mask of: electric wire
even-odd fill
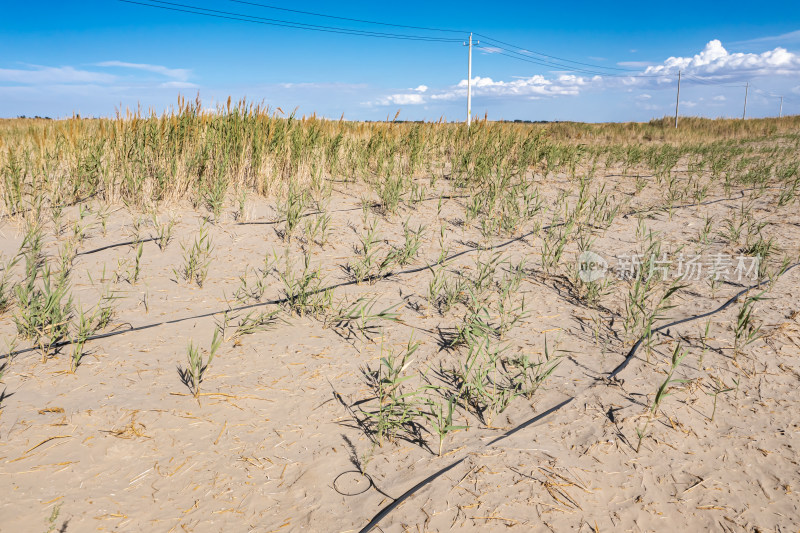
[[[704,85],[715,86],[719,86],[733,88],[743,88],[746,86],[743,84],[738,84],[732,83],[728,81],[714,81],[692,74],[684,73],[683,75],[684,77],[693,81]]]
[[[497,52],[498,47],[488,48],[479,46],[476,48],[486,51],[491,54],[495,54],[530,63],[545,66],[557,68],[564,71],[577,72],[603,77],[620,78],[660,78],[669,77],[666,75],[629,74],[629,75],[616,74],[573,67],[566,65],[535,59],[503,48],[499,48],[505,52]]]
[[[205,16],[215,18],[255,23],[265,25],[348,35],[381,38],[420,41],[449,43],[462,42],[460,39],[370,31],[339,27],[318,25],[277,19],[273,19],[233,12],[205,8],[192,5],[160,0],[151,0],[147,2],[132,0],[118,0],[122,2],[165,10],[181,12]]]
[[[228,0],[235,3],[294,13],[314,16],[346,21],[385,26],[392,27],[422,30],[465,34],[470,31],[419,26],[398,24],[385,22],[345,17],[301,10],[288,8],[272,5],[241,0]]]
[[[563,62],[572,63],[597,69],[605,69],[629,72],[639,72],[631,69],[627,69],[620,67],[612,67],[582,62],[559,57],[532,50],[493,38],[487,35],[478,33],[473,34],[486,40],[520,50],[523,50],[532,54],[539,55],[551,59]],[[508,51],[529,57],[527,54],[523,54],[520,52],[515,52],[512,50],[506,50]],[[499,45],[498,48],[502,48]]]
[[[253,23],[271,26],[355,36],[414,41],[450,43],[463,43],[463,39],[426,35],[396,33],[307,23],[295,21],[263,17],[242,13],[214,9],[164,0],[118,0],[125,3],[222,19]],[[533,50],[500,40],[483,33],[473,32],[474,36],[482,38],[484,43],[475,47],[492,55],[498,55],[543,67],[589,75],[610,78],[655,79],[670,79],[675,73],[646,74],[627,68],[607,66],[578,61]],[[228,0],[235,3],[267,9],[357,23],[434,32],[459,33],[469,33],[465,30],[401,24],[341,16],[284,7],[245,0]],[[746,86],[726,80],[716,80],[696,74],[683,73],[683,80],[701,85],[732,88],[742,88]],[[783,96],[785,103],[794,103],[794,98],[767,92],[766,96],[777,98]],[[763,96],[766,91],[759,89]]]
[[[283,7],[244,0],[228,0],[235,3],[300,14],[339,20],[369,24],[403,28],[420,30],[442,32],[466,34],[471,32],[465,30],[461,30],[424,26],[407,25],[378,21],[346,17]],[[503,44],[510,47],[522,49],[533,54],[552,59],[601,70],[610,70],[630,72],[637,72],[632,70],[619,67],[613,67],[594,64],[571,60],[554,56],[540,52],[522,48],[512,44],[504,42],[484,34],[474,33],[474,35],[479,36],[494,43]],[[541,64],[551,66],[558,66],[566,68],[572,68],[567,66],[548,61]],[[537,59],[525,54],[519,54],[531,59]],[[513,50],[506,50],[507,52],[518,53]]]

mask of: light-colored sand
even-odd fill
[[[335,290],[334,301],[375,295],[378,309],[399,304],[402,323],[379,322],[371,341],[307,317],[289,318],[264,331],[223,343],[195,400],[178,376],[190,340],[207,349],[220,315],[192,318],[239,305],[233,297],[246,266],[261,267],[265,253],[282,255],[285,245],[268,222],[276,216],[272,201],[250,200],[247,225],[234,221],[229,212],[210,230],[216,250],[203,289],[174,279],[182,258],[181,243],[190,243],[200,226],[200,214],[188,208],[176,209],[176,238],[163,253],[152,241],[144,244],[141,279],[134,285],[112,279],[135,255],[130,245],[76,257],[72,274],[74,298],[90,306],[107,286],[119,294],[114,326],[122,329],[169,321],[165,324],[88,343],[85,359],[75,374],[68,373],[69,346],[44,364],[36,351],[16,356],[5,371],[0,421],[0,532],[43,531],[54,506],[61,506],[56,526],[62,531],[358,531],[386,504],[432,473],[465,456],[464,461],[416,493],[380,523],[381,531],[701,531],[797,531],[800,520],[800,408],[797,391],[800,384],[800,268],[783,275],[756,311],[764,336],[733,360],[731,327],[740,305],[713,316],[706,354],[698,342],[706,321],[691,322],[657,338],[648,363],[642,350],[614,384],[602,378],[624,359],[631,343],[623,340],[620,313],[627,287],[619,282],[603,300],[606,311],[591,310],[570,296],[563,279],[539,274],[541,238],[527,237],[498,250],[514,265],[524,258],[530,270],[520,289],[531,315],[506,335],[510,353],[542,354],[545,337],[566,355],[560,367],[530,401],[520,397],[488,427],[460,408],[454,422],[471,426],[448,437],[443,458],[436,455],[437,438],[428,434],[426,445],[402,440],[375,447],[352,417],[374,396],[364,376],[379,365],[381,345],[403,347],[412,334],[422,343],[410,367],[440,385],[437,370],[453,365],[464,353],[441,349],[438,332],[453,327],[464,313],[462,305],[441,317],[426,301],[429,269]],[[380,220],[379,235],[399,245],[405,218],[428,225],[422,251],[408,269],[437,260],[439,225],[445,223],[450,253],[469,249],[469,242],[484,242],[477,228],[463,226],[464,200],[450,199],[437,216],[437,199]],[[350,260],[363,228],[359,186],[337,184],[330,203],[332,235],[326,247],[306,246],[329,286],[349,279],[342,267]],[[705,216],[713,216],[716,232],[742,202],[736,190],[733,199],[656,214],[644,220],[674,250],[683,243],[692,251]],[[776,190],[754,199],[754,213],[785,254],[797,256],[800,221],[795,206],[775,207]],[[692,381],[674,384],[636,454],[636,432],[664,375],[678,337],[691,350],[675,377]],[[668,315],[678,318],[713,309],[741,288],[721,283],[712,300],[707,282],[697,282],[680,293]],[[610,258],[640,249],[636,217],[617,217],[608,231],[601,232],[592,248]],[[81,252],[130,239],[133,216],[122,209],[110,217],[106,236],[96,227],[80,247]],[[635,196],[633,180],[612,175],[593,182],[630,199],[629,209],[660,204],[661,192],[654,186]],[[7,218],[3,223],[2,253],[7,257],[21,244],[21,225]],[[571,397],[573,402],[492,446],[490,440]],[[574,190],[574,184],[562,176],[539,182],[547,204],[552,204],[559,190]],[[457,258],[448,267],[452,272],[473,273],[477,258],[488,259],[492,253],[472,251]],[[712,422],[711,375],[738,389],[720,395]],[[0,317],[0,338],[11,340],[16,334],[12,311]],[[367,471],[376,486],[354,496],[340,495],[366,488],[354,469]],[[263,301],[281,297],[279,281],[271,276]],[[739,249],[714,241],[704,255]],[[296,239],[288,246],[299,270],[301,245]],[[570,244],[562,264],[575,262],[575,246]],[[711,189],[709,200],[726,197],[722,189]],[[57,242],[47,252],[57,256]]]

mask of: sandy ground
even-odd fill
[[[106,289],[119,296],[111,330],[127,332],[87,343],[85,358],[75,374],[68,372],[70,347],[44,362],[36,350],[14,356],[3,377],[0,421],[0,532],[45,531],[54,508],[56,531],[358,531],[383,507],[437,470],[462,461],[415,493],[379,523],[380,531],[700,531],[797,531],[800,523],[800,407],[797,394],[800,373],[800,268],[787,272],[755,308],[763,336],[734,359],[732,330],[739,304],[712,316],[707,351],[699,343],[706,321],[689,322],[655,338],[651,355],[642,350],[615,382],[604,377],[623,360],[632,343],[623,336],[621,316],[627,285],[618,281],[597,311],[571,296],[565,278],[540,272],[541,237],[529,236],[497,249],[511,265],[525,259],[527,268],[518,296],[524,296],[530,314],[505,336],[509,353],[543,354],[545,339],[564,356],[561,365],[531,400],[520,396],[488,425],[459,407],[453,423],[470,426],[447,437],[441,458],[436,435],[427,435],[425,444],[401,439],[375,446],[353,417],[375,397],[367,379],[388,347],[402,348],[412,336],[421,342],[410,369],[441,385],[439,369],[454,365],[464,353],[443,348],[441,339],[465,313],[462,304],[442,316],[426,301],[429,268],[335,290],[334,301],[377,297],[376,309],[397,305],[402,322],[377,321],[369,339],[313,318],[284,315],[268,329],[223,343],[195,399],[179,377],[189,340],[207,349],[223,310],[239,306],[233,296],[247,267],[260,267],[266,254],[284,255],[273,201],[250,199],[245,220],[235,220],[229,209],[210,229],[215,251],[203,288],[175,279],[184,251],[200,228],[202,214],[185,206],[159,214],[176,218],[175,240],[162,252],[154,242],[144,242],[140,280],[134,284],[113,277],[131,266],[136,248],[127,244],[88,254],[93,249],[131,240],[137,216],[121,208],[109,217],[105,236],[99,226],[90,230],[73,265],[72,290],[75,300],[92,306]],[[422,251],[406,270],[437,261],[440,225],[444,224],[450,254],[470,250],[449,263],[448,271],[469,275],[495,252],[475,250],[471,245],[485,242],[477,228],[463,224],[465,199],[436,199],[379,219],[379,235],[398,245],[404,220],[427,225]],[[324,247],[293,240],[287,247],[297,271],[304,246],[330,286],[350,280],[344,269],[364,228],[360,186],[336,183],[330,204],[331,238]],[[713,217],[715,228],[705,254],[736,253],[739,247],[714,238],[724,219],[741,208],[741,193],[712,188],[707,199],[722,201],[654,213],[643,219],[648,228],[661,232],[670,250],[694,250],[705,216]],[[776,207],[777,190],[769,190],[752,201],[754,218],[769,223],[762,232],[775,236],[781,253],[797,257],[800,220],[795,206]],[[717,308],[742,286],[696,281],[679,293],[667,315],[678,318]],[[593,249],[609,259],[642,249],[636,216],[620,216],[597,236]],[[637,453],[637,432],[664,377],[677,338],[689,351],[670,390]],[[664,204],[655,184],[636,194],[633,180],[613,173],[593,181],[628,202],[623,212]],[[13,255],[23,238],[19,221],[3,220],[1,253]],[[537,181],[548,206],[561,190],[574,191],[574,184],[563,176]],[[12,310],[0,316],[0,337],[11,343],[16,333]],[[713,421],[712,375],[735,389],[719,395]],[[270,276],[263,302],[281,297],[279,280]],[[575,262],[576,248],[568,246],[560,272]],[[535,422],[499,441],[492,440],[543,413]],[[49,231],[48,253],[56,257],[58,242]],[[154,228],[142,223],[140,237],[154,234]],[[70,208],[64,217],[75,221],[78,208]],[[516,237],[533,229],[532,222],[516,232]]]

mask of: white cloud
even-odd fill
[[[638,101],[640,102],[636,102],[636,107],[648,111],[653,111],[664,110],[663,106],[656,104],[645,102]]]
[[[420,85],[415,88],[407,89],[407,92],[391,94],[380,97],[372,101],[365,102],[361,104],[369,107],[378,106],[391,106],[414,105],[422,105],[428,103],[427,95],[423,94],[429,90],[429,87],[425,85]]]
[[[426,103],[424,95],[418,94],[404,94],[394,94],[379,99],[373,104],[386,106],[391,105],[420,105]]]
[[[0,82],[7,82],[31,85],[54,84],[95,83],[112,83],[117,79],[113,75],[76,69],[70,66],[60,67],[34,66],[30,69],[4,69],[0,68]]]
[[[714,80],[732,80],[750,78],[755,76],[778,75],[795,75],[800,74],[800,56],[790,52],[780,47],[759,54],[751,53],[730,53],[724,48],[719,40],[711,40],[701,52],[691,57],[670,57],[660,65],[647,67],[643,74],[670,76],[676,74],[679,69],[686,74],[698,76]]]
[[[277,84],[277,86],[287,89],[309,89],[338,90],[360,90],[368,88],[368,84],[358,83],[324,82],[286,82]]]
[[[94,66],[112,68],[123,68],[148,71],[181,81],[185,81],[189,78],[191,71],[187,69],[174,69],[159,65],[137,63],[133,63],[118,61],[107,61],[103,62],[97,63]]]
[[[199,88],[199,85],[190,82],[178,81],[169,81],[171,82],[166,82],[159,85],[160,88],[181,89],[190,89]]]
[[[473,94],[477,96],[504,97],[525,97],[529,98],[563,96],[571,96],[579,94],[581,89],[601,82],[601,77],[588,78],[567,74],[562,74],[553,79],[549,79],[541,75],[514,79],[510,81],[496,81],[488,77],[475,77],[472,81]],[[467,80],[463,80],[456,85],[447,90],[432,94],[430,99],[437,100],[452,100],[462,98],[466,95],[467,87]]]
[[[4,82],[35,86],[78,85],[92,84],[96,85],[117,86],[122,81],[129,83],[147,83],[146,80],[136,80],[129,77],[122,77],[105,72],[99,72],[76,68],[71,66],[54,67],[50,66],[31,65],[25,69],[8,69],[0,68],[0,82]],[[160,88],[180,89],[185,88],[198,88],[196,84],[188,82],[190,71],[186,69],[172,69],[158,65],[128,63],[117,61],[108,61],[94,64],[95,67],[108,68],[125,68],[155,73],[167,77],[171,80],[160,84]]]
[[[653,65],[653,62],[645,61],[622,61],[617,63],[617,65],[628,68],[644,68]]]
[[[794,31],[778,35],[768,36],[741,41],[737,41],[733,43],[738,45],[747,44],[769,43],[782,42],[800,42],[800,30]]]
[[[697,78],[727,84],[763,77],[768,79],[757,83],[769,83],[772,90],[793,80],[790,76],[800,75],[800,56],[781,47],[761,53],[732,53],[725,49],[719,40],[710,40],[700,53],[687,57],[673,56],[660,63],[638,61],[620,62],[619,65],[639,69],[628,75],[599,75],[586,77],[566,72],[553,71],[532,76],[511,76],[504,80],[478,76],[472,79],[472,94],[488,105],[493,105],[569,96],[577,96],[589,91],[609,89],[619,93],[630,92],[637,108],[656,111],[663,107],[653,95],[653,91],[664,88],[674,88],[679,70],[683,72],[687,90],[698,90]],[[429,105],[454,103],[466,99],[467,79],[448,87],[430,88],[424,85],[395,92],[366,102],[367,106]],[[701,93],[692,93],[693,99],[681,103],[681,107],[701,109],[705,105],[723,106],[728,100],[710,87],[699,90],[714,90],[704,101]],[[800,95],[800,85],[792,90]],[[754,97],[758,90],[751,89]]]

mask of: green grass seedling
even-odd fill
[[[719,395],[729,392],[735,389],[726,385],[720,378],[716,377],[712,377],[713,382],[710,386],[710,390],[706,394],[713,397],[713,406],[712,413],[709,420],[713,422],[717,406],[717,400]]]
[[[511,361],[510,366],[518,369],[518,374],[511,379],[515,387],[520,393],[530,400],[543,383],[549,378],[561,363],[563,355],[559,355],[557,351],[551,355],[546,337],[545,336],[544,353],[544,359],[532,360],[528,354],[523,354]]]
[[[314,316],[320,316],[330,309],[332,302],[332,290],[323,290],[323,281],[319,269],[312,269],[310,265],[310,255],[304,254],[304,270],[298,275],[293,272],[289,266],[289,257],[287,253],[286,260],[286,268],[277,274],[283,284],[283,289],[287,310],[302,317],[307,314]]]
[[[157,216],[153,214],[153,222],[158,232],[156,239],[156,243],[162,253],[165,251],[172,238],[175,222],[172,218],[163,223],[159,223]]]
[[[761,325],[756,323],[753,316],[754,304],[763,299],[764,291],[754,296],[747,296],[739,310],[736,320],[733,326],[734,338],[734,359],[741,354],[744,348],[757,340],[760,336]]]
[[[364,338],[369,338],[369,334],[374,332],[375,327],[373,323],[380,320],[395,322],[399,322],[399,315],[395,311],[400,304],[388,307],[382,310],[374,310],[376,298],[359,297],[348,309],[342,309],[328,321],[335,327],[352,331],[358,330]]]
[[[176,277],[181,278],[190,283],[195,281],[200,288],[206,280],[211,262],[211,255],[214,249],[212,240],[207,228],[204,224],[191,246],[182,245],[184,256],[184,263],[180,270],[174,270]]]
[[[284,201],[278,204],[278,211],[284,223],[284,228],[282,236],[285,241],[290,242],[293,234],[303,216],[308,200],[308,195],[306,191],[299,189],[299,186],[295,185],[294,181],[291,181]]]
[[[666,377],[657,390],[653,400],[648,410],[647,417],[644,425],[636,428],[638,440],[636,451],[638,454],[643,439],[647,436],[647,430],[653,418],[657,413],[661,404],[665,397],[669,395],[669,388],[672,383],[682,383],[686,381],[681,379],[673,379],[673,376],[678,367],[688,353],[686,350],[682,350],[681,343],[677,342],[672,355],[670,368]]]
[[[456,395],[452,395],[447,399],[446,407],[441,403],[428,399],[428,405],[431,414],[426,416],[433,427],[439,438],[438,455],[442,455],[444,441],[447,435],[458,430],[466,429],[467,426],[453,425],[453,417],[457,400]]]
[[[52,533],[56,530],[57,526],[57,522],[63,503],[59,503],[58,505],[54,506],[52,511],[50,515],[46,521],[47,528],[46,533]]]
[[[416,432],[417,418],[424,416],[418,405],[419,391],[402,392],[401,386],[414,376],[405,374],[413,361],[412,356],[419,347],[419,342],[414,342],[412,337],[404,349],[398,354],[389,348],[381,359],[378,371],[370,373],[378,404],[377,409],[363,412],[373,424],[378,446],[382,446],[385,438],[393,440],[404,431]]]
[[[195,347],[191,340],[187,347],[187,367],[179,370],[181,378],[184,383],[190,390],[196,399],[200,392],[200,387],[206,372],[221,344],[223,339],[219,334],[219,332],[216,328],[214,334],[212,341],[207,357],[204,357],[199,347]]]

